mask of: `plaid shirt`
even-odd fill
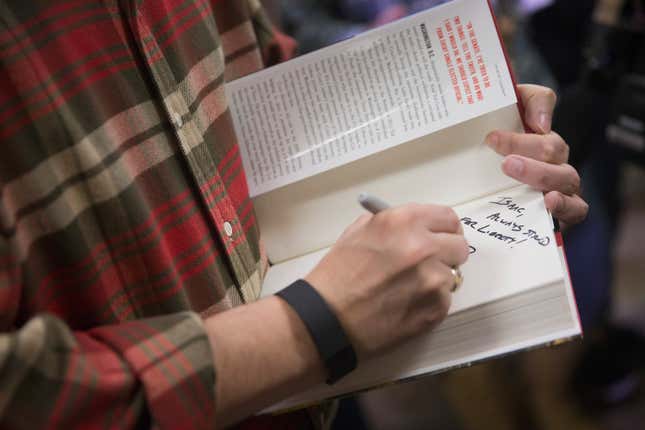
[[[214,386],[216,379],[209,342],[200,318],[258,298],[263,268],[256,224],[224,91],[224,82],[260,69],[273,34],[257,0],[2,0],[0,8],[0,330],[0,428],[119,427],[212,428],[214,424]]]

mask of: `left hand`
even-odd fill
[[[518,85],[518,91],[525,109],[525,123],[534,133],[517,133],[498,130],[489,134],[486,139],[487,144],[498,153],[505,156],[501,169],[509,176],[544,192],[546,206],[557,219],[567,224],[577,224],[584,220],[588,212],[588,205],[580,196],[580,177],[575,168],[568,164],[569,148],[565,141],[556,133],[551,130],[552,117],[556,102],[556,95],[552,89],[536,85]]]
[[[264,55],[267,65],[272,65],[289,60],[295,57],[298,48],[298,44],[296,40],[281,31],[274,29],[274,39],[267,47]]]

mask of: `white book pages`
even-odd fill
[[[569,277],[565,274],[561,280],[540,285],[536,288],[494,300],[487,301],[458,313],[453,309],[447,319],[435,330],[422,334],[381,357],[361,365],[358,369],[334,386],[321,385],[270,407],[267,411],[277,411],[318,402],[324,399],[397,381],[447,370],[533,347],[564,341],[582,335],[582,329]],[[562,247],[557,247],[557,258],[563,268],[567,268],[566,257]],[[471,281],[471,288],[476,285]]]
[[[256,196],[485,114],[517,103],[509,70],[487,1],[483,0],[455,0],[340,43],[229,83],[226,89],[251,195]]]
[[[549,216],[544,204],[543,194],[524,186],[518,186],[454,208],[462,220],[465,236],[473,251],[468,260],[461,268],[464,278],[462,288],[454,294],[450,313],[454,313],[476,306],[561,280],[565,277]],[[328,248],[270,267],[261,291],[263,296],[271,295],[308,274],[329,250]],[[345,289],[352,286],[338,286]]]
[[[568,287],[564,280],[552,284],[450,316],[435,330],[424,333],[384,355],[363,363],[353,372],[333,386],[321,385],[271,407],[270,412],[314,403],[344,394],[375,387],[392,382],[448,370],[516,351],[560,341],[580,335],[580,329],[567,294]]]
[[[276,263],[330,246],[348,225],[365,211],[355,202],[360,192],[369,192],[395,205],[413,202],[454,206],[518,184],[501,171],[502,158],[483,143],[489,131],[501,128],[522,131],[522,125],[517,107],[512,105],[382,152],[352,163],[256,197],[254,203],[261,233],[270,261]]]

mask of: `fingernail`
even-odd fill
[[[551,129],[551,117],[548,113],[544,112],[541,112],[539,116],[539,125],[542,132],[546,134],[546,133],[550,133]]]
[[[492,133],[487,136],[486,140],[486,144],[491,147],[495,149],[498,147],[499,141],[499,137],[497,133]]]
[[[514,157],[508,157],[505,163],[505,166],[508,174],[514,177],[518,177],[522,175],[524,171],[524,163],[521,159]]]

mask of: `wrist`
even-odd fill
[[[256,412],[324,381],[326,375],[325,368],[303,322],[289,306],[277,297],[270,297],[248,305],[238,307],[213,316],[205,320],[205,328],[210,340],[216,374],[216,411],[221,423],[230,423]]]
[[[327,384],[333,384],[355,369],[357,365],[356,353],[339,319],[326,301],[316,289],[307,281],[300,279],[276,294],[292,308],[303,322],[327,370]]]
[[[278,313],[283,314],[290,333],[288,337],[294,345],[294,352],[299,359],[299,364],[297,374],[312,384],[316,384],[324,381],[326,373],[325,366],[311,337],[303,321],[293,308],[283,300],[277,297],[270,297],[265,300],[270,301],[272,305],[276,307]]]
[[[272,348],[270,352],[279,353],[279,356],[267,357],[267,364],[289,363],[289,373],[284,375],[291,381],[306,381],[313,384],[324,380],[324,366],[303,322],[292,308],[278,297],[272,296],[250,304],[238,307],[214,316],[205,322],[211,342],[215,363],[219,368],[220,361],[239,360],[239,356],[228,357],[233,350],[245,349],[245,355],[259,353],[265,350],[264,344],[272,344],[280,348]],[[225,348],[222,342],[235,344],[235,348]],[[278,374],[285,373],[275,368],[274,370]]]

